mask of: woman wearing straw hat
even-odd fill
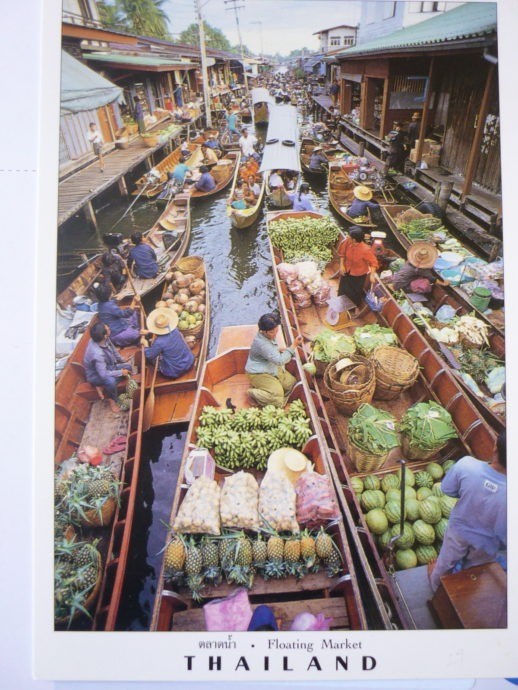
[[[354,218],[367,215],[367,209],[375,210],[379,208],[379,204],[375,202],[371,201],[373,195],[372,190],[365,186],[361,185],[354,188],[353,193],[355,198],[346,213],[351,217]]]
[[[349,236],[338,246],[338,254],[340,258],[340,280],[338,290],[338,296],[346,295],[360,311],[365,294],[364,288],[368,274],[372,283],[375,278],[378,262],[371,248],[364,242],[365,230],[357,226],[352,226],[349,231]]]
[[[164,377],[171,378],[177,378],[190,370],[194,363],[194,356],[177,327],[178,321],[178,315],[171,309],[162,307],[154,310],[147,317],[147,331],[140,332],[144,335],[151,333],[156,336],[152,345],[145,348],[145,358],[152,362],[160,355],[159,370]],[[147,346],[147,341],[142,337],[142,345]]]
[[[387,279],[387,283],[395,290],[412,290],[411,284],[415,279],[426,280],[430,283],[430,292],[432,283],[436,282],[441,285],[448,285],[448,282],[438,279],[432,269],[438,257],[438,251],[433,243],[421,241],[415,243],[410,246],[407,252],[407,260],[400,270]],[[423,282],[421,287],[427,287]]]
[[[308,167],[310,171],[318,172],[322,172],[323,169],[327,169],[328,164],[328,160],[322,152],[322,146],[317,146],[312,150]]]
[[[297,381],[284,367],[294,356],[296,346],[302,343],[302,337],[297,335],[292,346],[284,349],[277,344],[276,338],[280,325],[280,319],[277,313],[268,313],[260,317],[258,324],[259,331],[251,346],[245,369],[251,384],[248,394],[252,402],[262,407],[270,404],[279,407],[283,407],[290,392]]]

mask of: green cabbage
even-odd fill
[[[329,329],[322,329],[315,338],[313,344],[313,351],[314,359],[323,362],[329,362],[341,354],[353,354],[356,349],[354,339],[350,336],[340,333],[335,332]]]

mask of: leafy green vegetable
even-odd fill
[[[353,354],[356,349],[354,339],[350,336],[327,329],[322,329],[315,338],[313,344],[313,351],[314,359],[324,362],[329,362],[340,354]]]
[[[431,240],[434,234],[440,231],[445,231],[440,220],[436,218],[418,218],[409,221],[398,226],[399,230],[405,234],[411,241],[422,240]]]
[[[492,352],[486,350],[476,349],[465,349],[459,357],[463,369],[466,373],[470,374],[477,383],[484,383],[491,371],[502,364],[502,361],[497,358]]]
[[[385,454],[393,448],[399,446],[399,439],[396,419],[389,413],[374,407],[369,404],[362,404],[352,416],[349,422],[348,429],[349,440],[359,449],[369,454],[380,455]]]
[[[417,404],[408,409],[401,420],[400,428],[402,433],[406,435],[411,445],[421,450],[431,450],[441,447],[449,440],[458,436],[454,426],[449,412],[437,403],[431,401]]]
[[[367,355],[380,345],[389,345],[398,346],[397,338],[394,332],[391,328],[382,327],[376,324],[372,324],[357,328],[356,329],[353,336],[358,349],[362,354]]]
[[[269,224],[268,233],[273,245],[283,251],[284,259],[289,262],[312,259],[316,261],[319,267],[330,262],[332,258],[331,248],[339,237],[340,229],[330,218],[286,218],[288,219],[275,221]]]

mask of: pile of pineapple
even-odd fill
[[[266,580],[294,576],[299,579],[309,573],[324,569],[330,578],[335,576],[344,569],[340,553],[331,536],[321,527],[316,534],[305,530],[301,533],[280,534],[272,530],[260,532],[250,537],[244,532],[229,531],[218,537],[208,536],[195,537],[178,534],[173,535],[165,550],[164,563],[164,575],[166,580],[171,581],[178,587],[187,587],[195,601],[203,599],[202,591],[205,584],[216,586],[224,581],[249,588],[253,586],[255,575],[260,575]]]
[[[121,483],[114,475],[109,466],[93,466],[87,463],[79,464],[69,473],[56,476],[55,487],[56,520],[76,526],[106,526],[113,516],[114,511],[119,498]],[[112,504],[108,512],[105,508],[108,501]]]

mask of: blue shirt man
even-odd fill
[[[112,300],[104,302],[99,301],[98,312],[99,318],[105,325],[109,326],[111,335],[112,338],[126,329],[128,325],[128,321],[133,314],[133,309],[129,308],[122,309]]]
[[[236,127],[237,122],[237,118],[235,114],[231,113],[226,115],[227,126],[230,132],[233,133],[238,134]]]
[[[172,172],[172,176],[175,182],[179,184],[183,184],[186,176],[190,169],[184,162],[179,162],[175,167]]]
[[[159,370],[162,375],[168,378],[177,378],[191,369],[194,363],[194,356],[177,327],[178,317],[171,309],[158,308],[149,314],[147,321],[148,330],[156,335],[154,343],[150,346],[145,348],[145,357],[152,362],[160,355]]]
[[[155,253],[151,246],[142,242],[142,234],[139,231],[131,236],[132,242],[136,245],[129,251],[128,266],[135,264],[135,272],[138,277],[143,278],[154,278],[158,273],[158,267],[157,258]]]
[[[216,183],[213,177],[206,166],[201,166],[200,170],[202,173],[199,179],[194,186],[197,191],[204,192],[208,192],[214,190],[216,187]]]
[[[351,204],[348,209],[347,214],[353,218],[366,215],[368,209],[376,209],[380,207],[377,203],[369,201],[363,201],[359,199],[355,198]]]

